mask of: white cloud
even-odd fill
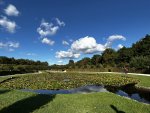
[[[13,51],[17,48],[19,48],[20,44],[18,42],[14,42],[8,41],[10,42],[0,42],[0,49],[7,49],[9,51]]]
[[[92,53],[101,52],[105,50],[105,47],[101,44],[97,44],[96,40],[95,39],[95,38],[87,36],[83,38],[80,38],[80,39],[73,42],[71,46],[71,49],[74,51],[80,52],[88,54],[88,53]]]
[[[85,51],[81,51],[85,54],[91,54],[99,52],[103,52],[106,48],[101,44],[96,44],[98,45],[94,48],[92,48],[86,49]]]
[[[0,26],[1,26],[7,30],[8,32],[13,33],[14,33],[17,26],[15,22],[14,21],[10,21],[10,20],[6,18],[8,17],[3,16],[0,18]]]
[[[60,51],[56,52],[56,58],[63,59],[67,58],[70,59],[79,58],[80,56],[80,54],[78,53],[74,53],[70,50],[66,51]]]
[[[19,43],[17,42],[18,43],[11,42],[6,43],[9,45],[7,46],[14,48],[18,48],[19,47]]]
[[[42,20],[40,25],[37,29],[37,32],[40,34],[41,40],[42,38],[41,42],[49,45],[53,45],[55,42],[47,38],[44,38],[50,36],[55,35],[60,28],[61,27],[65,26],[65,24],[62,20],[61,22],[57,17],[55,20],[57,22],[52,23],[51,21],[50,23],[44,20],[45,19]]]
[[[18,16],[19,14],[19,12],[15,6],[11,4],[9,4],[5,10],[4,8],[5,13],[9,16]]]
[[[81,54],[87,54],[100,53],[104,51],[106,49],[111,47],[112,43],[116,40],[126,40],[126,38],[124,36],[120,35],[111,35],[113,36],[109,36],[106,43],[104,44],[97,43],[95,38],[93,37],[91,37],[87,36],[79,39],[75,41],[71,44],[71,48],[70,49],[66,51],[62,51],[56,52],[56,58],[64,59],[67,58],[65,59],[72,58],[79,58]],[[120,43],[118,46],[119,47],[121,47],[119,48],[123,47]]]
[[[53,45],[55,42],[47,38],[43,38],[42,40],[42,44],[43,43],[50,45]]]
[[[43,19],[39,28],[37,28],[37,32],[41,35],[41,37],[52,35],[56,34],[57,30],[58,32],[59,26],[54,26],[53,23],[49,23],[44,20]]]
[[[122,48],[125,47],[121,44],[120,43],[117,47],[117,50]]]
[[[65,23],[62,21],[61,21],[57,18],[56,17],[56,21],[59,26],[65,26]]]
[[[110,48],[113,42],[113,41],[117,40],[121,40],[125,41],[126,39],[124,36],[120,35],[111,35],[113,36],[109,36],[105,45],[106,48]]]
[[[68,42],[63,40],[62,43],[64,45],[69,45],[69,43]]]
[[[11,42],[5,42],[7,43],[1,42],[0,43],[0,48],[10,47],[11,48],[18,48],[19,47],[19,43],[17,42],[13,42],[9,41]]]
[[[55,23],[50,22],[50,23],[45,21],[44,18],[41,22],[40,27],[37,28],[37,31],[40,35],[42,37],[48,36],[55,35],[60,28],[61,27],[65,25],[65,23],[60,21],[57,17],[56,20],[56,21],[58,25],[53,24]]]

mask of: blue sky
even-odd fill
[[[67,63],[69,59],[73,59],[76,61],[84,57],[90,57],[94,54],[99,54],[103,52],[106,48],[113,48],[117,50],[123,46],[130,47],[134,43],[139,40],[146,35],[150,33],[150,1],[148,0],[83,0],[4,0],[0,0],[0,56],[4,56],[29,59],[45,61],[49,62],[49,64],[57,64],[61,63],[63,64]]]

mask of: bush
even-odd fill
[[[150,73],[150,57],[146,56],[138,56],[140,57],[135,57],[131,59],[130,64],[131,67],[133,68],[133,67],[138,70],[140,70],[145,73]]]

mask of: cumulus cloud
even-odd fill
[[[15,22],[14,21],[10,21],[10,20],[6,18],[8,17],[3,16],[0,18],[0,26],[1,26],[7,30],[8,32],[13,33],[14,33],[17,26]]]
[[[4,10],[6,14],[6,15],[11,16],[18,16],[19,14],[19,12],[15,6],[11,4],[9,4],[5,10],[4,8]]]
[[[124,36],[120,35],[111,35],[113,36],[109,36],[105,45],[106,48],[110,48],[111,47],[113,42],[116,40],[121,40],[125,41],[126,39]]]
[[[42,40],[41,41],[41,42],[49,45],[53,45],[55,42],[47,38],[44,38],[50,36],[51,36],[56,34],[60,28],[61,27],[65,26],[65,24],[62,20],[61,22],[57,17],[55,20],[57,22],[48,22],[43,19],[41,22],[40,26],[37,28],[37,32],[38,32]]]
[[[55,42],[47,38],[43,38],[42,40],[42,44],[43,43],[50,45],[53,45]]]
[[[74,51],[80,52],[88,54],[91,53],[100,52],[105,50],[105,47],[101,44],[97,44],[96,40],[95,39],[95,38],[87,36],[83,38],[80,38],[80,39],[73,42],[71,46],[71,49]]]
[[[50,22],[50,23],[45,21],[44,18],[41,22],[40,27],[37,28],[37,31],[40,35],[42,37],[54,35],[56,34],[60,27],[65,25],[65,23],[60,21],[57,17],[56,22],[57,20],[57,25],[53,24],[55,23]]]
[[[39,28],[37,28],[37,32],[39,33],[41,37],[46,36],[52,35],[56,34],[57,30],[58,32],[59,26],[56,26],[52,24],[54,23],[49,23],[44,20],[42,20],[42,21]]]
[[[63,40],[62,43],[64,45],[69,45],[69,43],[67,41]]]
[[[78,53],[74,53],[70,50],[66,51],[60,51],[56,52],[56,58],[63,59],[70,59],[79,58],[80,56],[80,54]]]
[[[70,49],[66,51],[60,51],[56,52],[56,57],[61,59],[68,58],[79,58],[81,54],[87,54],[100,53],[104,51],[106,49],[111,47],[112,43],[116,40],[123,40],[123,41],[127,39],[124,36],[120,35],[111,35],[113,36],[109,36],[106,43],[104,44],[97,43],[95,38],[93,37],[86,36],[86,37],[81,38],[77,40],[72,43]],[[118,44],[118,47],[122,47],[121,43],[119,46]]]
[[[14,51],[17,47],[18,49],[20,45],[18,42],[14,42],[8,41],[10,42],[0,42],[0,49],[6,49],[10,51]]]

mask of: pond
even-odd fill
[[[127,97],[135,100],[141,102],[145,103],[150,104],[150,90],[147,90],[134,87],[128,87],[130,86],[120,88],[112,86],[108,86],[92,85],[86,85],[88,86],[84,86],[77,88],[65,90],[64,89],[56,90],[34,90],[26,89],[22,89],[22,91],[26,91],[33,92],[40,94],[70,94],[79,93],[83,94],[97,92],[111,92],[121,96]]]

